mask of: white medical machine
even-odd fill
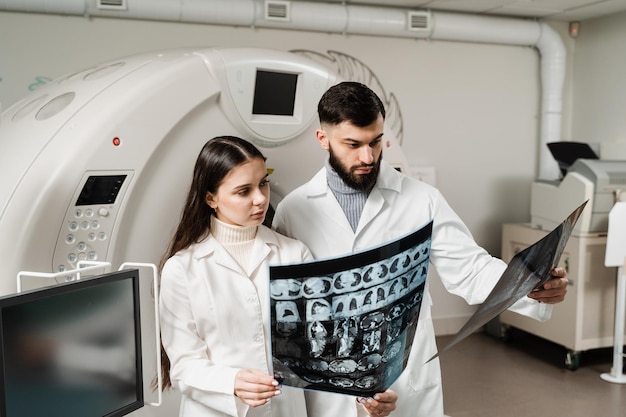
[[[577,159],[569,168],[561,181],[535,181],[531,187],[531,224],[542,229],[551,230],[563,221],[572,209],[588,199],[588,208],[582,214],[576,225],[572,234],[577,235],[586,233],[601,232],[606,233],[608,225],[608,215],[613,206],[620,198],[626,200],[626,161],[618,161],[594,159]]]
[[[318,101],[325,90],[342,79],[331,70],[295,53],[255,48],[210,48],[202,50],[175,50],[127,57],[68,75],[45,85],[4,111],[0,120],[0,260],[1,267],[0,294],[15,293],[15,275],[22,270],[48,272],[66,271],[75,268],[78,261],[105,261],[116,266],[126,261],[158,263],[176,226],[190,182],[195,159],[206,140],[219,135],[236,135],[253,141],[267,157],[274,206],[287,193],[310,178],[322,167],[325,156],[315,137]],[[396,168],[408,173],[408,166],[397,140],[386,132],[384,158]],[[149,385],[155,366],[148,364],[157,353],[144,350],[145,386]],[[174,404],[168,412],[143,407],[136,415],[174,415],[176,408]],[[153,303],[151,297],[142,297],[142,303]]]
[[[561,258],[561,266],[567,270],[570,286],[565,300],[554,307],[552,318],[546,322],[541,323],[509,311],[500,315],[501,325],[515,327],[561,345],[567,349],[564,362],[568,369],[575,370],[579,367],[581,351],[613,346],[616,299],[615,268],[604,263],[606,249],[609,212],[620,199],[626,198],[626,165],[626,161],[577,158],[568,166],[562,180],[553,182],[539,181],[533,183],[531,189],[531,222],[527,224],[504,224],[502,238],[502,258],[507,262],[517,253],[545,236],[566,218],[573,208],[585,201],[589,201],[574,229]]]

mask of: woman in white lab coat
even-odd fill
[[[182,394],[180,416],[189,417],[237,416],[298,417],[306,415],[302,390],[282,386],[272,377],[268,329],[269,301],[268,265],[292,263],[310,259],[312,255],[302,243],[279,234],[262,225],[269,203],[269,183],[263,155],[249,142],[233,137],[218,137],[207,142],[197,158],[191,186],[178,228],[172,241],[161,274],[160,301],[160,317],[164,362],[164,384],[177,388]]]

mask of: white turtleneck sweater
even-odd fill
[[[217,241],[223,246],[242,268],[245,272],[249,270],[249,264],[253,248],[258,226],[238,226],[229,224],[219,220],[215,216],[211,216],[210,231]]]

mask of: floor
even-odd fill
[[[475,333],[442,354],[441,359],[444,395],[444,410],[448,417],[550,417],[556,416],[579,417],[626,417],[626,384],[609,383],[600,378],[600,374],[610,372],[613,356],[611,348],[593,350],[582,352],[579,367],[573,371],[565,367],[566,348],[515,329],[510,329],[507,342],[485,333]],[[451,336],[441,336],[437,338],[438,345],[442,347]]]

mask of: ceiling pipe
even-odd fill
[[[563,96],[566,51],[562,40],[557,32],[545,23],[524,19],[430,11],[430,25],[422,30],[409,30],[409,9],[402,8],[354,5],[346,3],[322,3],[310,1],[276,2],[289,7],[288,19],[266,19],[265,14],[266,0],[119,0],[120,4],[125,4],[126,9],[97,8],[98,0],[0,0],[0,10],[11,11],[170,21],[219,25],[241,26],[347,34],[440,40],[510,45],[529,46],[536,48],[540,54],[541,96],[540,139],[538,177],[542,179],[559,179],[559,170],[547,147],[547,143],[561,140]]]

